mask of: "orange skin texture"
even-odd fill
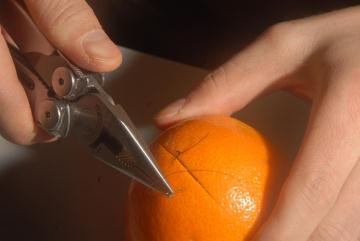
[[[150,147],[160,167],[176,193],[173,197],[168,198],[136,182],[132,182],[129,191],[126,219],[127,241],[236,241],[249,240],[254,232],[267,215],[273,205],[274,197],[279,189],[279,179],[277,173],[277,157],[261,134],[249,126],[235,119],[224,116],[208,116],[183,122],[167,130],[160,135]]]

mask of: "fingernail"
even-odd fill
[[[174,102],[169,105],[164,109],[158,113],[157,118],[162,118],[160,119],[166,118],[170,118],[180,113],[183,108],[186,101],[185,97]]]
[[[95,30],[88,33],[83,37],[82,44],[84,50],[89,57],[89,58],[99,60],[104,60],[113,58],[118,57],[119,53],[118,47],[115,45],[103,30]]]

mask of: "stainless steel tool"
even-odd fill
[[[35,121],[40,128],[56,138],[65,138],[69,136],[75,136],[80,142],[89,147],[94,156],[108,165],[119,171],[168,196],[174,193],[156,163],[150,151],[121,105],[115,104],[112,98],[103,89],[104,78],[103,74],[90,72],[80,68],[55,49],[49,54],[48,47],[45,54],[38,50],[32,51],[24,51],[16,42],[8,44],[10,52],[14,61],[18,75],[27,93]],[[22,15],[22,19],[16,18],[17,24],[21,24],[22,20],[27,26],[31,20],[23,6],[14,2],[12,11],[16,11]],[[31,28],[35,29],[35,24],[31,23]],[[37,29],[33,34],[40,34]],[[6,22],[1,24],[6,28]]]

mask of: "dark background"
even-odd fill
[[[206,68],[213,68],[222,63],[245,46],[269,26],[275,23],[287,20],[299,18],[360,4],[360,0],[330,0],[326,1],[306,0],[293,1],[289,0],[264,1],[258,0],[184,0],[180,1],[176,0],[89,0],[103,25],[115,42],[121,45],[145,52],[181,62]]]

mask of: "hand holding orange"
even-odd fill
[[[175,196],[168,198],[136,182],[132,183],[129,192],[127,214],[127,241],[239,241],[248,240],[264,219],[273,205],[274,198],[279,190],[281,178],[279,164],[279,158],[266,141],[257,131],[245,124],[233,118],[221,116],[211,116],[185,121],[163,132],[150,147],[160,166],[175,192]]]

